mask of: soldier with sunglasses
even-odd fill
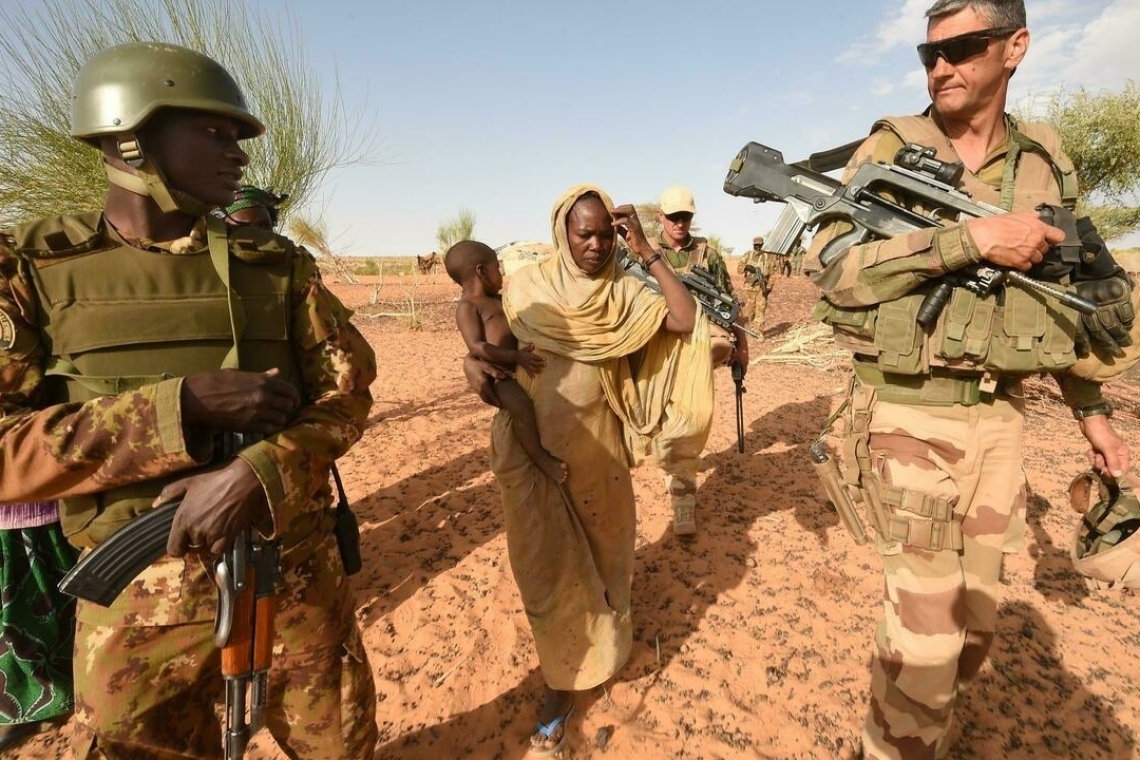
[[[805,265],[823,294],[815,313],[834,328],[837,342],[853,352],[854,376],[843,449],[849,476],[877,518],[876,548],[884,564],[883,616],[874,636],[870,707],[863,733],[862,758],[922,760],[948,756],[954,707],[961,689],[979,670],[993,641],[1004,538],[1017,532],[1027,494],[1022,469],[1023,376],[1044,372],[1054,375],[1090,446],[1090,462],[1117,477],[1129,470],[1129,449],[1110,424],[1111,406],[1102,398],[1095,372],[1078,371],[1078,344],[1089,345],[1092,360],[1113,353],[1125,366],[1133,314],[1130,283],[1119,267],[1101,279],[1071,283],[1078,270],[1060,275],[1059,284],[1101,293],[1101,308],[1087,320],[1065,306],[1011,285],[985,297],[957,287],[935,324],[917,325],[916,313],[932,286],[948,273],[981,263],[1025,271],[1038,266],[1066,235],[1038,217],[1038,204],[1075,206],[1076,174],[1052,128],[1016,121],[1005,112],[1009,80],[1030,47],[1023,0],[938,0],[928,11],[927,41],[917,47],[932,103],[922,115],[882,118],[848,164],[847,178],[866,161],[890,163],[905,143],[933,147],[939,160],[965,165],[958,187],[979,201],[1004,208],[1005,213],[855,246],[821,266],[819,251],[851,226],[834,222],[816,235]],[[1081,240],[1087,252],[1104,248],[1088,222]],[[904,197],[896,200],[921,212],[931,211]]]

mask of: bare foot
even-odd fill
[[[537,756],[550,756],[560,751],[565,743],[566,733],[566,722],[574,711],[573,692],[554,690],[547,687],[543,706],[536,729],[530,739],[530,754]]]
[[[543,453],[536,463],[540,470],[548,477],[557,483],[561,483],[565,482],[568,476],[568,467],[566,463],[548,454]]]

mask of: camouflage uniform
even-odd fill
[[[789,255],[790,269],[790,274],[794,276],[802,275],[803,271],[803,262],[805,251],[802,245],[798,243]]]
[[[692,236],[686,245],[678,249],[672,248],[661,234],[650,242],[653,248],[661,253],[675,272],[689,272],[695,266],[702,266],[710,272],[717,288],[726,293],[733,295],[731,279],[726,263],[718,251],[708,248],[707,241],[704,237]],[[670,497],[674,518],[674,530],[680,532],[694,532],[686,527],[678,531],[678,526],[695,526],[696,483],[700,457],[686,457],[660,461],[660,466],[664,472],[665,488]],[[732,355],[735,343],[732,335],[718,325],[710,325],[714,368],[728,362]],[[698,448],[703,449],[703,441]]]
[[[760,334],[765,321],[768,298],[771,290],[774,271],[773,255],[761,250],[757,251],[755,247],[763,244],[763,238],[754,238],[752,249],[744,255],[738,265],[739,272],[745,276],[745,294],[742,311],[746,326]],[[746,267],[753,267],[759,276],[755,283],[749,281],[756,275],[746,271]]]
[[[837,342],[853,351],[857,380],[845,449],[845,462],[864,492],[878,493],[885,508],[876,545],[885,565],[883,617],[876,630],[870,708],[862,738],[865,758],[914,760],[944,756],[959,688],[978,672],[993,638],[1003,549],[1015,544],[1019,535],[1010,515],[1024,514],[1025,486],[1021,465],[1023,418],[1020,378],[1036,370],[1054,373],[1070,406],[1084,406],[1100,397],[1099,387],[1067,372],[1075,360],[1071,339],[1076,319],[1039,306],[1054,322],[1019,339],[1023,309],[1038,309],[1038,302],[1013,288],[1004,289],[1004,305],[957,290],[932,331],[915,333],[913,310],[925,292],[915,286],[981,257],[963,227],[924,231],[855,247],[820,272],[819,250],[849,226],[837,222],[817,233],[806,265],[825,296],[815,314],[834,328]],[[990,154],[976,174],[966,173],[962,186],[978,200],[1019,210],[1076,196],[1070,165],[1051,129],[1009,122],[1008,144]],[[890,161],[905,141],[935,147],[941,160],[957,161],[952,145],[926,116],[883,120],[849,163],[845,180],[865,161]],[[975,316],[986,314],[995,327],[976,332]],[[992,369],[999,360],[1013,364],[1011,372]],[[1015,171],[1005,172],[1008,159],[1019,152]]]
[[[300,408],[286,430],[241,452],[268,493],[276,537],[283,542],[276,626],[275,661],[271,676],[267,726],[290,757],[353,758],[369,756],[375,743],[374,686],[353,613],[353,600],[333,539],[329,466],[360,437],[371,405],[369,387],[377,372],[372,349],[349,321],[350,313],[324,286],[313,257],[281,236],[247,227],[228,231],[233,267],[246,250],[285,252],[282,266],[288,285],[284,331],[307,405]],[[132,251],[96,214],[36,222],[0,240],[0,500],[63,497],[64,526],[74,544],[93,545],[101,537],[89,512],[76,511],[96,495],[101,503],[124,491],[151,498],[160,484],[203,463],[212,442],[181,424],[180,377],[160,380],[127,392],[74,401],[44,374],[63,335],[47,340],[45,315],[53,308],[36,289],[41,264],[66,265],[66,257],[19,244],[20,240],[61,240],[69,247],[77,235],[87,242],[70,248],[97,257]],[[221,731],[215,706],[223,693],[212,627],[217,592],[201,560],[189,554],[184,560],[165,557],[144,571],[108,609],[80,602],[76,640],[76,756],[85,757],[209,758],[221,756]],[[189,238],[179,241],[180,256],[167,245],[148,246],[156,266],[185,272],[205,250],[202,219]],[[99,310],[94,321],[111,316],[116,307],[81,304]],[[123,270],[102,268],[108,282],[123,279]],[[206,320],[207,306],[197,306],[195,316]],[[257,315],[246,308],[252,325]]]

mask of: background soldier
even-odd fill
[[[758,236],[753,238],[751,250],[743,256],[738,265],[739,273],[743,274],[745,295],[744,302],[741,312],[745,325],[760,335],[765,322],[768,297],[771,291],[772,273],[771,257],[763,251],[764,237]]]
[[[789,255],[790,269],[790,274],[797,277],[803,273],[803,261],[805,253],[805,249],[801,243],[797,242],[795,246]]]
[[[919,49],[933,106],[923,115],[882,119],[848,165],[847,176],[866,161],[891,162],[905,142],[934,147],[937,159],[966,165],[960,185],[972,197],[1010,212],[851,248],[813,277],[825,299],[815,312],[834,328],[837,342],[853,351],[856,386],[844,449],[877,529],[876,545],[885,565],[883,616],[875,635],[870,707],[863,735],[864,758],[944,758],[958,690],[977,673],[993,640],[1004,536],[1027,495],[1022,473],[1023,375],[1040,372],[1054,373],[1100,468],[1121,476],[1129,467],[1129,451],[1109,423],[1110,408],[1097,385],[1072,372],[1081,331],[1115,352],[1128,343],[1132,312],[1124,272],[1097,279],[1081,268],[1055,270],[1059,283],[1075,279],[1077,291],[1103,304],[1096,314],[1083,320],[1074,310],[1013,285],[986,297],[958,287],[931,329],[915,329],[918,310],[938,278],[980,262],[1025,271],[1041,263],[1066,234],[1042,221],[1034,209],[1039,203],[1075,204],[1075,175],[1054,131],[1042,125],[1020,124],[1004,113],[1009,79],[1030,45],[1022,0],[940,0],[930,7],[927,40]],[[849,225],[836,223],[816,235],[806,268],[820,270],[819,250]],[[1104,248],[1089,224],[1082,237],[1087,251]]]
[[[705,238],[691,235],[690,231],[696,210],[693,195],[689,189],[681,186],[672,186],[661,195],[659,219],[662,226],[662,233],[649,243],[676,272],[690,272],[694,266],[702,266],[711,273],[717,288],[726,294],[734,295],[730,276],[725,261],[718,251],[709,248]],[[699,466],[699,456],[673,456],[660,461],[673,510],[673,531],[679,535],[689,535],[695,533],[696,478]],[[748,365],[748,350],[747,337],[740,328],[731,333],[712,323],[710,327],[712,346],[712,367],[739,364],[746,373]]]
[[[279,219],[279,208],[288,198],[287,194],[276,194],[270,189],[264,189],[251,185],[243,185],[235,195],[233,202],[223,209],[224,220],[232,226],[243,225],[252,225],[268,230],[275,230]]]
[[[290,757],[350,759],[371,756],[377,736],[374,687],[333,534],[329,467],[360,436],[370,408],[375,362],[371,349],[349,321],[350,313],[323,285],[313,257],[284,237],[250,226],[230,228],[207,211],[232,202],[248,160],[238,141],[264,132],[229,73],[205,55],[163,43],[128,43],[97,54],[80,71],[73,100],[72,136],[101,149],[110,184],[104,210],[37,220],[0,237],[0,500],[61,499],[62,529],[75,546],[92,547],[143,512],[165,502],[179,502],[165,556],[143,572],[108,609],[80,601],[77,609],[74,749],[77,757],[211,758],[220,756],[221,731],[215,706],[224,690],[213,632],[216,592],[209,563],[248,528],[282,544],[274,664],[268,682],[267,728]],[[227,460],[220,443],[239,434],[261,439]]]

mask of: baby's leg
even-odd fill
[[[510,414],[515,435],[530,458],[541,471],[557,483],[564,482],[569,471],[565,463],[549,454],[541,445],[532,403],[530,399],[514,379],[505,379],[496,382],[495,389],[503,408]]]

